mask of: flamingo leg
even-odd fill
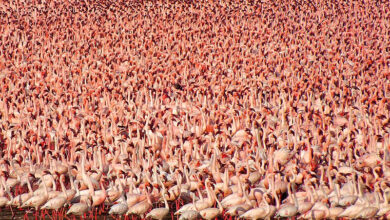
[[[46,210],[41,210],[41,216],[40,214],[42,220],[43,217],[44,218]]]
[[[176,210],[180,209],[179,208],[179,203],[177,199],[175,202],[176,206]]]
[[[91,210],[89,213],[89,218],[92,219],[93,219],[94,215],[94,210]]]
[[[62,208],[59,210],[59,214],[62,218],[63,216],[63,214],[64,208]]]
[[[49,218],[52,219],[57,219],[56,213],[54,209],[53,211],[52,209],[51,216],[49,214]]]
[[[14,218],[15,215],[13,211],[12,206],[10,206],[10,209],[12,214],[12,218]],[[26,214],[27,214],[27,213],[26,212]]]
[[[36,210],[34,216],[35,216],[35,220],[39,219],[38,218],[38,213],[39,215],[38,210]]]

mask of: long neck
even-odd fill
[[[244,196],[245,200],[248,205],[252,206],[252,204],[248,196],[246,189],[244,189]]]
[[[376,168],[374,169],[373,170],[373,174],[375,178],[375,180],[378,180],[379,178],[379,176],[376,170],[378,169]]]
[[[51,177],[52,184],[53,186],[52,187],[53,191],[56,191],[57,190],[57,186],[53,176],[49,176]]]
[[[47,199],[48,196],[48,192],[47,187],[44,181],[43,182],[44,190],[44,194]]]
[[[85,184],[87,184],[87,185],[89,189],[90,195],[94,195],[94,188],[92,182],[90,178],[87,174],[85,170],[85,156],[86,158],[85,153],[82,157],[81,172],[82,170],[82,178]]]
[[[81,171],[83,176],[84,176],[86,172],[85,169],[85,159],[86,155],[84,154],[80,157],[82,157],[81,160]]]
[[[147,200],[149,204],[152,204],[151,198],[150,197],[149,192],[150,191],[146,190],[146,194]]]
[[[27,184],[29,192],[29,193],[33,193],[32,187],[30,182],[27,176]]]
[[[80,181],[79,180],[75,180],[74,183],[74,187],[75,185],[74,189],[76,190],[76,195],[80,195],[79,187],[80,185]]]
[[[266,194],[263,194],[263,201],[264,201],[266,205],[267,213],[269,213],[270,209],[269,203],[268,203],[266,198]]]
[[[208,182],[206,182],[206,187],[205,185],[208,197],[208,199],[211,205],[212,205],[216,202],[215,201],[214,197],[213,197],[211,192],[209,191],[211,191],[209,187],[208,186]]]
[[[165,194],[164,192],[163,198],[165,206],[165,208],[169,210],[169,206],[165,196]]]
[[[119,184],[119,190],[124,196],[125,192],[125,191],[123,187],[123,183],[120,179]]]
[[[320,178],[320,183],[323,183],[324,181],[324,168],[322,165],[320,168],[321,173]],[[309,148],[310,149],[311,149],[310,145]]]
[[[77,190],[76,189],[74,183],[73,176],[69,171],[69,180],[70,178],[69,182],[70,180],[71,189]]]
[[[227,189],[229,186],[229,177],[228,168],[225,168],[225,170],[223,182],[225,188]]]
[[[336,192],[338,202],[341,196],[340,193],[340,186],[338,183],[336,186]]]
[[[204,200],[203,196],[199,188],[199,186],[197,186],[197,190],[201,200],[202,202]]]
[[[213,194],[214,198],[216,201],[217,202],[220,213],[224,212],[223,211],[223,209],[222,205],[218,199],[215,192],[213,190]]]
[[[239,195],[243,196],[241,195],[243,195],[243,191],[244,191],[240,180],[239,175],[237,175],[238,183],[238,191]]]
[[[188,175],[188,171],[185,167],[184,169],[184,173],[187,184],[190,184],[190,180]]]
[[[5,188],[5,187],[1,181],[0,183],[0,197],[4,196]]]
[[[103,181],[100,181],[100,186],[102,191],[105,196],[106,194],[106,190],[104,186]]]
[[[246,174],[246,178],[249,178],[250,174],[250,169],[248,159],[247,157],[246,165],[247,173]]]
[[[315,186],[310,186],[311,191],[312,190],[314,198],[316,199],[314,200],[318,200],[319,198],[318,194],[315,188],[313,187]]]
[[[280,203],[279,198],[276,193],[277,192],[273,191],[276,202],[277,208],[278,210],[280,207]]]
[[[310,197],[310,202],[313,203],[315,202],[314,199],[313,193],[312,192],[310,188],[311,187],[308,187],[307,183],[305,183],[306,191],[307,192],[309,193]]]
[[[292,201],[290,202],[294,202],[294,204],[297,208],[298,206],[298,201],[295,195],[295,190],[292,189],[292,185],[290,183],[288,187],[288,192]]]
[[[333,180],[332,180],[330,172],[331,170],[329,167],[327,171],[329,186],[330,186],[330,190],[334,190],[334,186],[335,188],[334,184]]]
[[[361,185],[359,177],[358,180],[357,184],[359,197],[363,198],[362,186]]]
[[[67,194],[65,186],[63,182],[64,182],[64,176],[61,176],[60,179],[60,183],[62,190],[65,195],[65,197],[68,197]]]
[[[379,196],[379,192],[375,191],[374,192],[375,199],[376,207],[380,207]]]

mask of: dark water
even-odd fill
[[[35,220],[47,219],[48,220],[67,220],[82,219],[105,220],[121,219],[126,220],[138,220],[142,218],[134,215],[128,216],[123,215],[121,216],[114,216],[108,215],[108,207],[106,206],[100,210],[105,210],[101,212],[95,210],[94,212],[91,211],[86,214],[85,218],[82,216],[65,215],[68,208],[61,209],[59,212],[48,210],[40,210],[37,212],[33,209],[28,210],[24,209],[12,208],[8,207],[4,208],[0,208],[0,220],[10,219]],[[167,216],[166,216],[165,220],[172,219],[178,220],[179,216],[174,216],[173,214],[176,210],[176,204],[170,204],[171,213]],[[218,220],[231,219],[229,216],[220,216],[217,218]],[[157,206],[153,208],[160,207],[161,206]]]
[[[16,219],[14,220],[23,219],[33,219],[42,219],[55,220],[53,219],[60,220],[83,219],[82,217],[76,216],[67,216],[63,214],[67,211],[62,211],[62,214],[60,213],[49,211],[39,211],[39,213],[36,213],[35,210],[28,211],[20,209],[14,208],[12,210],[9,208],[4,208],[0,209],[0,220],[11,219]],[[93,216],[91,211],[86,215],[86,219],[106,220],[117,219],[124,219],[123,215],[121,218],[119,216],[116,218],[107,214],[108,213],[103,213],[96,215]],[[128,217],[125,219],[131,219],[133,218],[132,217]],[[133,219],[137,219],[135,217]]]
[[[94,211],[87,212],[86,218],[81,217],[83,216],[64,215],[68,211],[68,207],[62,208],[59,212],[48,210],[40,210],[37,212],[33,209],[27,210],[13,207],[12,210],[10,207],[0,208],[0,220],[7,219],[26,219],[32,220],[36,219],[61,220],[85,219],[103,220],[121,219],[128,220],[135,220],[142,219],[138,216],[133,215],[125,216],[126,215],[118,216],[114,216],[108,215],[109,207],[105,205],[106,206],[99,206],[99,210],[103,211],[96,211],[97,207]],[[178,216],[174,216],[173,213],[177,210],[177,206],[183,205],[180,200],[176,202],[173,202],[169,204],[171,212],[171,215],[167,215],[165,219],[178,219]],[[153,208],[159,207],[163,207],[159,202],[158,206],[156,203]]]
[[[57,214],[56,212],[48,211],[43,215],[41,210],[37,216],[35,210],[28,211],[20,209],[14,208],[13,207],[12,212],[10,208],[2,208],[0,211],[0,220],[7,220],[11,219],[20,220],[33,220],[37,219],[42,220],[40,219],[55,220],[67,220],[82,219],[105,220],[116,220],[120,219],[127,220],[137,220],[142,218],[135,216],[111,216],[107,213],[95,214],[97,213],[92,214],[92,212],[87,213],[86,218],[84,218],[81,216],[67,216],[63,214]],[[178,219],[178,216],[169,215],[164,219]],[[63,213],[66,212],[67,208]]]

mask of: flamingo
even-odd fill
[[[359,214],[365,207],[365,205],[359,204],[355,204],[345,208],[345,210],[341,213],[340,213],[338,217],[345,217],[352,218],[356,218]]]
[[[39,195],[35,195],[30,198],[25,202],[22,204],[21,208],[30,207],[34,207],[36,210],[48,200],[48,194],[46,184],[43,184],[44,190],[44,194]]]
[[[64,205],[67,201],[67,197],[62,196],[58,196],[56,197],[51,199],[46,202],[41,208],[44,209],[52,209],[56,211],[57,211],[64,206]]]
[[[60,177],[60,183],[62,191],[62,193],[58,196],[65,196],[67,200],[67,202],[69,202],[74,198],[76,194],[76,190],[74,186],[73,176],[70,173],[69,176],[69,181],[71,184],[71,189],[66,189],[64,184],[65,178],[66,177],[62,174]]]
[[[207,208],[200,211],[199,212],[200,215],[203,219],[210,220],[217,218],[218,216],[222,215],[223,211],[223,209],[222,205],[218,199],[214,191],[213,192],[212,194],[214,198],[218,205],[218,208]]]
[[[228,214],[233,217],[236,216],[242,215],[243,214],[247,211],[253,207],[253,205],[250,199],[249,200],[245,187],[244,189],[244,195],[243,199],[244,199],[242,203],[241,204],[237,204],[233,206],[230,206],[226,212],[226,214]]]
[[[151,217],[149,218],[161,220],[169,214],[169,208],[168,203],[166,199],[164,194],[163,193],[163,198],[165,206],[164,208],[156,208],[151,210],[146,216],[146,218]]]
[[[130,191],[126,194],[127,200],[126,200],[128,207],[131,207],[140,202],[144,200],[146,200],[146,195],[139,193],[133,193],[132,190],[128,190]],[[131,182],[131,186],[135,185],[133,184],[135,183]]]
[[[195,220],[199,218],[200,216],[198,211],[194,210],[187,210],[183,212],[182,212],[179,218],[179,220]]]
[[[287,188],[289,196],[294,200],[294,204],[285,204],[281,207],[280,208],[277,212],[276,216],[279,217],[290,217],[295,216],[298,212],[299,206],[298,208],[298,203],[297,198],[294,197],[291,192],[291,183],[289,183]],[[276,199],[278,199],[277,197]]]
[[[48,190],[48,200],[52,199],[53,198],[58,197],[61,193],[61,191],[57,191],[57,185],[55,180],[53,176],[50,173],[51,178],[50,179],[52,183],[51,182],[52,188],[49,192]],[[36,193],[35,195],[37,195]]]
[[[274,217],[275,214],[277,210],[277,208],[278,207],[280,206],[278,205],[277,204],[277,207],[274,206],[275,205],[270,205],[265,198],[264,202],[266,202],[268,207],[268,212],[266,216],[265,215],[265,219],[269,219],[273,217]],[[279,202],[275,189],[274,185],[274,181],[270,181],[270,192],[274,197],[277,203],[278,204],[280,203]]]
[[[126,202],[125,196],[123,191],[121,197],[116,201],[119,203],[112,205],[109,211],[110,216],[111,215],[121,215],[125,214],[128,210],[128,206]]]
[[[97,191],[94,192],[92,196],[92,207],[95,207],[101,205],[105,200],[107,196],[107,193],[103,184],[103,179],[101,179],[100,182],[100,186],[101,190]]]
[[[314,219],[316,220],[325,219],[327,215],[327,212],[324,210],[310,209],[312,210],[307,211],[307,212],[302,214],[300,217],[300,218],[305,219]]]
[[[146,218],[150,218],[149,217],[153,219],[161,220],[168,215],[170,210],[169,207],[168,203],[166,199],[166,189],[164,185],[158,177],[158,179],[163,189],[162,192],[162,196],[164,201],[165,207],[163,208],[156,208],[151,210],[146,216]]]
[[[82,202],[76,203],[71,206],[67,212],[66,215],[70,215],[72,214],[78,216],[84,215],[87,211],[88,212],[91,206],[91,201],[92,197],[90,195],[86,201],[86,203]]]
[[[0,202],[0,208],[5,207],[10,202],[8,198],[4,196],[4,188],[6,192],[10,195],[9,191],[4,184],[4,182],[5,182],[3,178],[1,178],[1,187]]]
[[[177,215],[181,214],[185,211],[190,210],[195,210],[199,211],[209,207],[212,205],[212,201],[209,189],[206,186],[206,188],[208,195],[208,199],[206,200],[204,199],[202,194],[199,188],[199,184],[197,187],[197,190],[200,197],[200,200],[197,201],[192,203],[187,204],[183,206],[173,214]]]
[[[80,192],[79,190],[80,180],[75,180],[72,187],[73,189],[73,186],[76,192],[75,195],[71,200],[70,202],[71,204],[78,203],[86,203],[90,195],[92,200],[92,196],[87,193],[91,191],[87,190],[84,190]]]
[[[232,206],[244,203],[246,201],[244,195],[243,197],[244,191],[242,184],[240,180],[238,180],[238,189],[239,189],[237,193],[231,194],[223,199],[221,202],[221,203],[223,206],[223,208],[228,208]]]
[[[215,184],[215,188],[216,192],[223,192],[224,197],[226,197],[231,194],[233,193],[231,188],[230,188],[228,184],[229,182],[229,173],[227,168],[226,167],[223,175],[222,182],[223,183],[217,183]]]
[[[152,207],[152,202],[149,194],[148,187],[146,190],[146,195],[147,199],[140,202],[136,204],[129,208],[126,214],[133,214],[141,216],[141,218],[143,218],[145,213]]]
[[[128,207],[126,203],[119,203],[112,205],[109,211],[109,214],[112,215],[121,215],[125,214],[128,210]]]
[[[364,199],[360,183],[360,175],[358,178],[357,186],[354,187],[358,187],[359,196],[358,200],[363,201],[361,202],[356,202],[355,204],[348,207],[338,216],[341,217],[355,218],[360,215],[360,214],[366,207],[366,200]]]
[[[271,210],[270,211],[270,206],[266,200],[265,195],[264,193],[263,195],[263,200],[266,205],[265,207],[259,207],[251,209],[245,212],[244,214],[240,215],[240,218],[247,219],[254,219],[252,220],[258,219],[262,219],[266,218],[268,214],[269,214]]]
[[[3,196],[1,196],[0,199],[0,208],[4,207],[9,203],[9,199],[7,197]]]
[[[328,210],[327,217],[329,219],[337,219],[340,215],[345,209],[340,207],[331,207],[326,210]]]
[[[308,192],[310,196],[310,200],[309,201],[305,200],[299,199],[296,194],[295,191],[293,193],[295,198],[297,198],[298,204],[298,212],[302,214],[303,214],[310,210],[314,205],[314,198],[310,188],[308,186],[306,182],[305,184],[306,192]]]
[[[382,196],[384,197],[384,201],[383,203],[377,204],[377,205],[379,209],[376,216],[379,217],[383,216],[385,214],[390,211],[390,205],[388,201],[388,197],[386,196]],[[377,193],[379,193],[378,191]],[[377,202],[379,203],[379,201]]]
[[[85,153],[82,153],[81,166],[81,172],[82,180],[86,185],[87,183],[88,189],[88,194],[92,195],[93,196],[95,194],[94,189],[95,189],[90,176],[88,176],[85,170],[85,163],[86,157]]]
[[[8,203],[8,205],[19,207],[21,206],[29,199],[34,195],[34,193],[32,189],[31,184],[28,178],[27,180],[27,184],[29,192],[28,193],[24,193],[19,195],[15,197],[10,197],[10,199]]]
[[[353,205],[354,205],[358,198],[358,196],[354,195],[347,195],[341,196],[340,191],[340,185],[338,184],[336,184],[336,188],[337,198],[338,200],[337,205],[341,206],[342,207],[347,207]]]
[[[378,212],[380,210],[378,206],[379,202],[378,194],[375,191],[374,194],[376,202],[376,205],[372,206],[366,199],[366,204],[365,202],[366,207],[361,210],[361,212],[355,217],[358,218],[369,219],[374,217]]]
[[[64,206],[64,205],[68,200],[68,196],[65,187],[64,188],[63,183],[65,176],[63,175],[60,176],[60,181],[62,188],[63,193],[58,195],[58,196],[48,200],[42,207],[42,209],[51,209],[57,211]]]
[[[108,190],[107,191],[107,200],[111,203],[112,203],[118,200],[122,195],[124,191],[122,183],[119,178],[115,181],[118,183],[115,185],[120,187],[118,188],[117,186],[116,190],[112,188]]]

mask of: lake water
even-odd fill
[[[15,208],[12,209],[8,208],[4,208],[0,209],[0,220],[11,219],[34,219],[36,218],[35,213],[34,211],[29,211],[26,216],[26,211]],[[46,214],[44,218],[42,216],[40,210],[39,214],[40,213],[37,219],[47,219],[52,220],[56,219],[60,220],[65,219],[65,220],[70,219],[80,219],[80,217],[66,216],[62,216],[54,214],[52,214],[51,210],[46,212],[50,214]],[[106,220],[110,219],[114,219],[113,217],[106,214],[91,218],[88,214],[87,219]],[[14,214],[14,218],[12,218],[13,215]],[[126,219],[132,219],[130,218],[132,217],[128,218]],[[13,211],[13,214],[12,215],[12,211]]]

